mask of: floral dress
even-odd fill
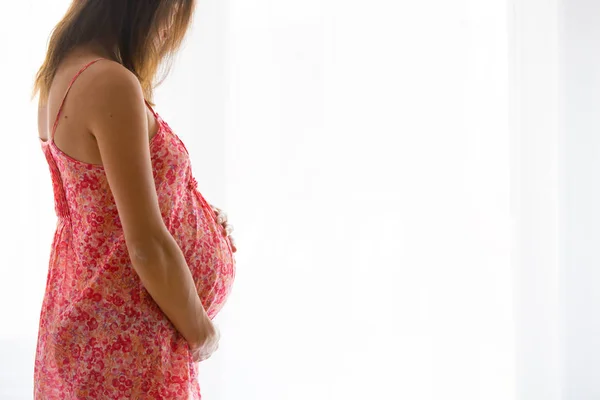
[[[188,343],[167,318],[146,290],[131,264],[116,206],[102,165],[90,164],[76,160],[63,152],[54,144],[53,138],[65,99],[73,83],[86,68],[100,60],[94,60],[82,68],[71,81],[48,140],[40,142],[50,168],[58,220],[51,250],[45,293],[41,310],[34,371],[34,398],[40,400],[101,399],[200,399],[197,364],[193,361]],[[182,251],[193,276],[198,293],[210,319],[219,312],[230,293],[235,274],[235,262],[231,245],[222,226],[217,222],[215,213],[200,193],[192,173],[189,155],[185,145],[146,101],[160,128],[149,144],[154,178],[163,220]]]

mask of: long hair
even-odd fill
[[[196,0],[73,0],[63,19],[55,26],[50,37],[46,58],[37,73],[34,84],[33,96],[39,93],[41,104],[47,101],[50,87],[60,63],[71,50],[79,46],[94,43],[100,45],[111,57],[129,70],[139,79],[146,99],[151,102],[153,97],[153,89],[161,83],[165,76],[160,81],[156,80],[159,67],[168,65],[164,73],[170,68],[172,57],[180,46],[191,23]]]

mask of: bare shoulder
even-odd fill
[[[94,75],[91,84],[94,88],[101,89],[107,87],[114,89],[126,90],[135,88],[141,90],[141,86],[136,76],[129,70],[117,62],[105,59],[97,62],[94,67],[93,74]]]
[[[121,106],[125,103],[133,101],[136,102],[144,102],[144,95],[139,81],[133,73],[119,63],[108,60],[101,60],[95,64],[95,67],[88,78],[88,88],[93,95],[92,98],[96,106],[114,108],[116,105]]]
[[[116,127],[131,127],[131,123],[135,121],[141,125],[147,126],[146,107],[142,87],[137,77],[130,71],[119,63],[108,60],[101,60],[95,64],[87,79],[86,92],[91,94],[86,99],[89,128],[93,135],[117,133]]]

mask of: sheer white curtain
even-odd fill
[[[600,15],[600,3],[591,1],[572,0],[559,2],[559,14],[561,18],[559,28],[560,70],[559,88],[560,110],[559,140],[560,148],[560,197],[560,276],[561,314],[563,321],[561,328],[564,360],[563,369],[563,395],[565,399],[573,398],[587,400],[600,398],[600,334],[600,299],[598,287],[600,283],[600,214],[597,207],[600,202],[600,136],[597,131],[600,126],[600,105],[598,101],[600,90],[600,29],[596,16]]]
[[[594,324],[584,318],[593,312],[593,241],[585,233],[592,230],[593,192],[586,192],[577,176],[593,163],[593,145],[579,158],[580,143],[565,134],[579,128],[577,139],[590,138],[581,121],[594,122],[595,114],[577,111],[591,107],[593,93],[583,77],[592,75],[593,62],[578,76],[573,68],[590,57],[578,44],[580,35],[587,34],[595,7],[582,0],[563,5],[545,1],[462,0],[382,1],[201,0],[193,30],[171,76],[158,91],[157,109],[187,144],[203,194],[229,212],[239,246],[237,283],[230,302],[218,319],[223,335],[220,352],[201,366],[201,382],[206,399],[446,399],[594,399],[593,359],[586,351],[594,341]],[[6,90],[0,100],[3,112],[2,196],[2,278],[0,282],[0,399],[31,399],[33,350],[54,222],[51,188],[46,165],[35,139],[35,104],[26,102],[32,76],[43,56],[46,36],[68,5],[69,0],[9,2],[0,14],[1,79]],[[586,275],[569,275],[566,260],[583,254]],[[559,48],[572,51],[564,70],[559,69]],[[571,99],[580,94],[579,103],[562,104],[560,93]],[[569,140],[570,152],[560,153],[561,140]],[[582,366],[580,372],[565,373],[565,366]],[[589,18],[581,28],[577,16]],[[561,315],[570,317],[568,331]],[[590,332],[578,343],[580,331]]]
[[[600,282],[598,245],[600,220],[597,207],[600,191],[598,179],[600,140],[596,132],[600,122],[597,98],[600,91],[600,55],[600,30],[596,17],[600,12],[600,3],[585,0],[515,1],[512,10],[513,54],[513,144],[513,202],[517,223],[515,261],[518,273],[515,287],[516,299],[518,396],[523,399],[569,399],[588,400],[600,398],[600,387],[598,363],[600,359],[599,319],[600,299],[596,288]]]
[[[560,291],[562,283],[559,249],[561,241],[560,202],[560,160],[559,54],[559,33],[560,19],[558,1],[533,0],[523,1],[514,0],[511,5],[510,14],[511,51],[512,169],[511,179],[512,209],[515,219],[513,263],[515,273],[515,313],[517,368],[517,399],[548,400],[570,399],[579,397],[563,397],[563,358],[561,340],[562,320],[561,316],[562,298]]]

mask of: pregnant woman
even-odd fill
[[[92,399],[200,399],[197,364],[216,351],[219,335],[211,321],[228,298],[235,273],[234,246],[224,214],[207,203],[198,189],[186,147],[165,121],[153,110],[152,96],[158,69],[178,50],[190,23],[195,5],[194,0],[74,0],[67,13],[52,33],[46,58],[35,81],[35,93],[39,95],[39,133],[41,146],[50,168],[58,220],[51,253],[45,294],[42,304],[34,372],[34,398],[41,400]]]

